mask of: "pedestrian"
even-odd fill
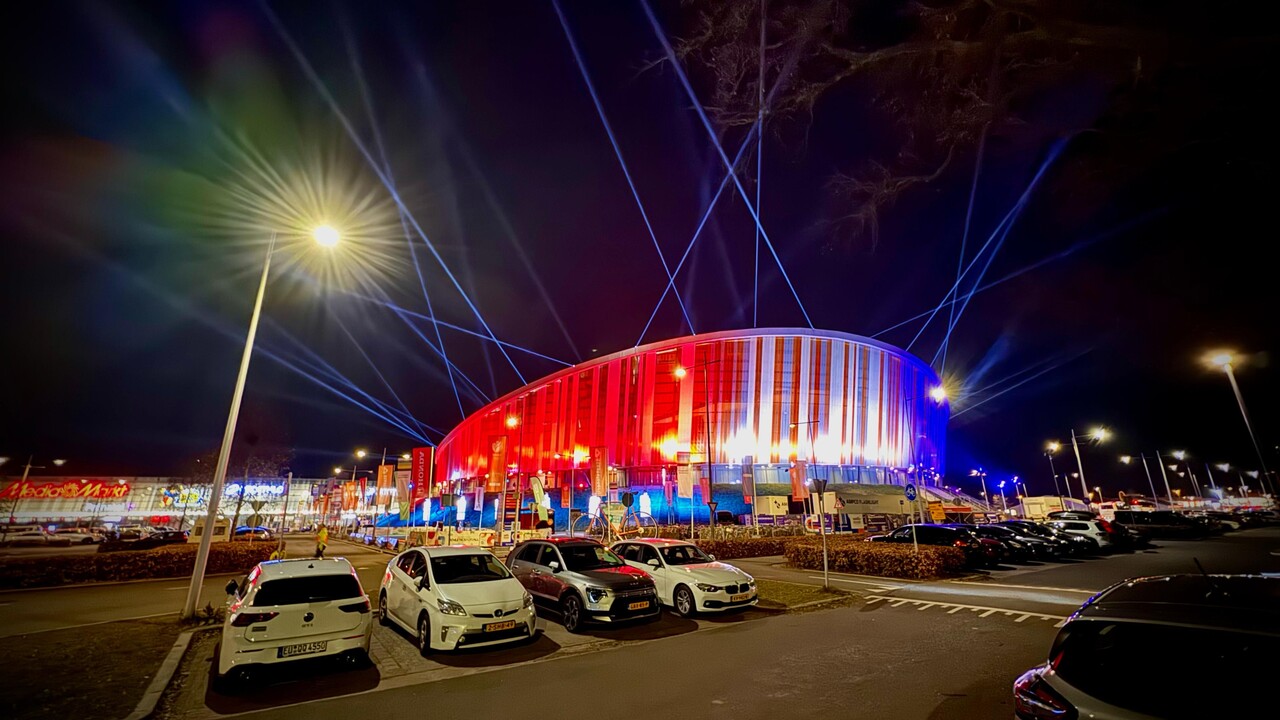
[[[284,541],[282,540],[275,551],[274,550],[269,559],[272,560],[280,560],[285,559],[286,555]]]
[[[315,558],[322,559],[328,542],[328,531],[325,525],[321,524],[316,534],[316,541]]]

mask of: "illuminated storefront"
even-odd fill
[[[808,463],[803,475],[839,485],[876,485],[934,481],[943,464],[948,407],[935,372],[922,361],[892,346],[850,334],[800,329],[763,329],[721,332],[662,341],[585,362],[520,388],[475,412],[444,438],[436,450],[436,493],[490,493],[486,505],[506,488],[528,489],[534,477],[563,508],[574,491],[573,506],[585,508],[595,469],[608,473],[611,487],[646,492],[655,503],[669,502],[681,473],[705,477],[710,452],[710,480],[718,496],[726,486],[762,486],[791,485],[796,463]]]

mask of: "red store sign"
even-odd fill
[[[30,481],[15,482],[0,490],[0,499],[121,499],[128,495],[132,486],[126,483],[120,483],[110,479],[86,479],[66,481],[59,483],[37,483]]]

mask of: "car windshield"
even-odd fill
[[[1069,624],[1055,644],[1056,673],[1073,686],[1099,700],[1148,715],[1167,718],[1246,717],[1253,715],[1257,697],[1249,693],[1197,693],[1141,692],[1136,688],[1157,688],[1193,666],[1197,682],[1207,687],[1255,687],[1264,682],[1265,667],[1269,667],[1280,650],[1280,639],[1272,636],[1152,623],[1081,620]]]
[[[712,562],[712,559],[699,548],[693,545],[676,545],[662,548],[660,552],[667,565],[685,565]]]
[[[489,553],[475,553],[473,554],[451,555],[431,558],[432,574],[438,584],[447,584],[482,582],[505,579],[511,577],[505,566]]]
[[[255,606],[270,606],[304,604],[358,598],[364,596],[358,581],[352,574],[331,574],[277,579],[264,582],[257,592],[252,603]]]
[[[586,571],[623,566],[623,562],[613,553],[603,546],[583,544],[579,545],[563,545],[559,548],[568,570],[579,571]]]

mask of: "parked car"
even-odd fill
[[[83,528],[62,528],[55,531],[54,535],[60,538],[64,538],[75,544],[88,544],[101,543],[105,538],[99,534]]]
[[[427,655],[433,650],[452,650],[462,647],[483,647],[534,638],[539,631],[533,598],[502,562],[488,550],[468,547],[411,548],[389,561],[380,586],[378,603],[380,620],[383,625],[395,624],[414,634],[420,653]]]
[[[1045,538],[1041,538],[1012,527],[995,524],[969,526],[978,536],[993,539],[1006,544],[1015,558],[1025,560],[1041,558],[1048,559],[1058,557],[1063,551],[1058,542]]]
[[[39,547],[70,546],[72,542],[71,538],[53,535],[42,529],[34,529],[7,533],[3,542],[6,546],[17,547]]]
[[[1275,658],[1280,656],[1280,576],[1176,575],[1133,579],[1114,585],[1090,599],[1064,623],[1053,643],[1045,663],[1021,675],[1013,685],[1015,716],[1024,720],[1055,718],[1092,718],[1116,720],[1239,718],[1259,716],[1257,693],[1223,688],[1264,688],[1274,681]],[[1192,681],[1183,683],[1175,693],[1167,689],[1171,678],[1185,677],[1190,667]]]
[[[145,550],[173,544],[182,544],[188,542],[189,531],[165,530],[158,532],[150,533],[140,539],[122,540],[107,540],[99,544],[97,552],[111,552],[129,550]]]
[[[1048,521],[1049,525],[1070,534],[1082,535],[1093,539],[1104,552],[1112,549],[1113,542],[1110,531],[1101,520],[1055,520]]]
[[[260,526],[252,527],[246,526],[242,526],[235,529],[230,538],[233,541],[268,541],[276,539],[275,533],[266,527]]]
[[[1087,510],[1061,510],[1057,511],[1052,511],[1047,514],[1048,520],[1095,520],[1100,517],[1098,513]]]
[[[923,524],[903,525],[885,535],[873,536],[868,540],[878,542],[909,543],[915,542],[926,545],[958,547],[964,551],[966,558],[966,565],[970,567],[984,567],[998,565],[1003,555],[1001,545],[997,541],[981,538],[969,529],[963,527]]]
[[[660,603],[674,609],[678,615],[690,616],[698,612],[716,612],[755,605],[758,601],[756,584],[752,576],[732,565],[718,562],[695,545],[686,541],[663,539],[639,539],[615,543],[610,549],[630,566],[646,572],[653,578]]]
[[[217,690],[232,690],[239,684],[249,682],[267,666],[321,656],[335,656],[357,666],[367,666],[372,632],[372,614],[369,601],[350,562],[343,558],[278,560],[258,563],[241,583],[231,580],[226,587],[230,600],[223,625],[214,678]]]
[[[617,623],[633,620],[654,620],[660,615],[660,606],[654,581],[647,572],[631,567],[610,550],[594,540],[578,537],[554,538],[524,541],[513,548],[507,559],[511,571],[537,603],[558,613],[566,630],[577,633],[585,622]]]
[[[1067,553],[1075,555],[1089,555],[1097,553],[1101,547],[1094,538],[1078,534],[1068,533],[1048,524],[1022,520],[1007,520],[1000,523],[1002,525],[1016,526],[1035,535],[1055,539],[1066,543]]]
[[[1182,515],[1171,511],[1116,510],[1115,520],[1152,538],[1183,539],[1201,537],[1208,533],[1207,528],[1199,525]]]

